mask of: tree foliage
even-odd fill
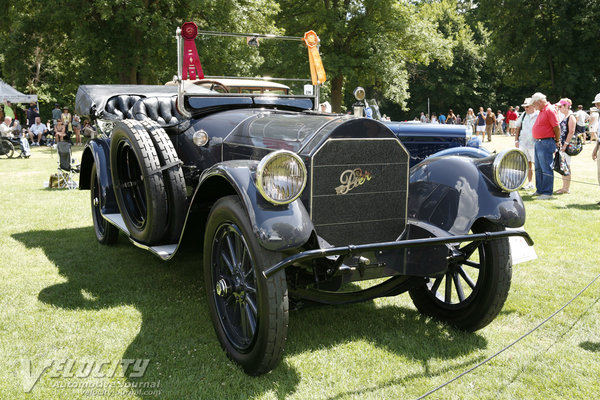
[[[600,65],[596,61],[600,45],[597,39],[597,22],[600,17],[600,2],[593,0],[572,0],[567,2],[556,0],[533,0],[529,1],[505,0],[500,1],[480,0],[473,14],[475,19],[484,22],[490,31],[490,45],[488,49],[488,56],[498,61],[493,67],[495,73],[501,77],[506,88],[518,99],[528,96],[535,91],[542,91],[551,98],[570,97],[577,103],[589,105],[594,96],[599,90],[598,84]]]
[[[370,89],[371,94],[404,106],[409,96],[407,64],[412,63],[421,63],[426,64],[434,60],[449,62],[449,56],[445,44],[446,40],[433,29],[428,22],[417,13],[417,8],[404,1],[390,0],[311,0],[300,2],[293,0],[280,0],[281,10],[278,20],[288,34],[300,35],[309,27],[317,32],[321,40],[321,53],[327,70],[333,110],[340,111],[342,103],[349,104],[353,102],[349,95],[356,86],[364,86]]]
[[[412,95],[409,104],[409,110],[403,114],[408,120],[423,111],[428,112],[428,99],[430,103],[430,112],[445,113],[452,108],[454,112],[464,115],[468,107],[474,106],[482,101],[489,101],[490,88],[488,78],[485,73],[487,36],[485,30],[477,23],[472,29],[467,22],[467,18],[455,0],[443,0],[419,4],[419,12],[426,17],[429,23],[441,37],[446,38],[445,46],[450,55],[450,62],[443,62],[435,61],[428,65],[412,65],[410,83]]]
[[[321,40],[321,53],[328,77],[322,92],[338,112],[353,103],[352,90],[361,85],[383,105],[383,111],[396,117],[412,117],[425,110],[429,98],[432,111],[446,111],[451,108],[462,114],[468,107],[489,106],[493,108],[516,104],[535,91],[542,91],[552,98],[571,97],[575,102],[588,105],[599,88],[600,64],[596,62],[598,51],[596,21],[600,20],[600,2],[593,0],[533,0],[526,2],[514,0],[204,0],[66,0],[60,1],[8,0],[0,3],[0,77],[21,91],[37,94],[41,102],[72,105],[78,85],[96,83],[133,83],[164,84],[176,73],[175,28],[189,19],[197,22],[201,30],[267,33],[301,36],[309,29],[316,30]],[[196,41],[206,75],[305,77],[309,75],[305,48],[298,42],[286,42],[283,46],[261,39],[259,47],[249,47],[243,38],[220,38],[203,36]]]
[[[200,29],[234,31],[260,31],[265,28],[275,31],[274,16],[279,8],[274,0],[169,1],[163,0],[81,0],[51,1],[21,0],[17,3],[11,0],[6,6],[4,16],[0,23],[0,77],[21,90],[37,94],[41,101],[50,103],[55,101],[72,106],[79,84],[107,83],[162,84],[171,79],[176,72],[175,28],[187,20],[196,20]],[[243,42],[226,44],[214,42],[199,43],[199,51],[207,70],[218,72],[228,70],[230,74],[249,73],[258,61]]]

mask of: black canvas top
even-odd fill
[[[112,97],[120,95],[135,95],[143,97],[162,96],[172,96],[177,94],[177,86],[155,85],[80,85],[76,96],[75,113],[84,117],[98,117],[104,109],[107,102]]]

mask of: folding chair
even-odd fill
[[[68,142],[57,142],[56,147],[58,155],[58,169],[57,173],[58,179],[58,187],[63,188],[74,189],[78,188],[78,182],[73,179],[74,175],[79,173],[80,169],[79,166],[73,166],[74,159],[72,159],[71,148],[72,144]]]

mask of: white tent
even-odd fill
[[[27,95],[20,92],[2,80],[0,78],[0,102],[9,101],[13,103],[24,103],[37,102],[37,95]]]

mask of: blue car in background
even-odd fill
[[[481,144],[477,137],[471,137],[471,133],[469,128],[463,125],[446,125],[415,122],[383,122],[398,137],[409,152],[410,156],[410,166],[412,167],[432,155],[440,156],[447,155],[458,155],[475,157],[476,158],[490,156],[490,152],[480,146]]]
[[[382,122],[397,136],[408,151],[410,156],[410,168],[432,155],[438,156],[456,155],[480,158],[489,156],[490,152],[481,147],[481,140],[476,136],[472,136],[473,132],[470,127],[463,125],[423,123],[416,121],[397,122],[393,121],[387,121],[382,117],[376,99],[365,99],[365,90],[361,87],[357,87],[354,91],[354,95],[357,101],[353,105],[354,116],[372,118]]]

